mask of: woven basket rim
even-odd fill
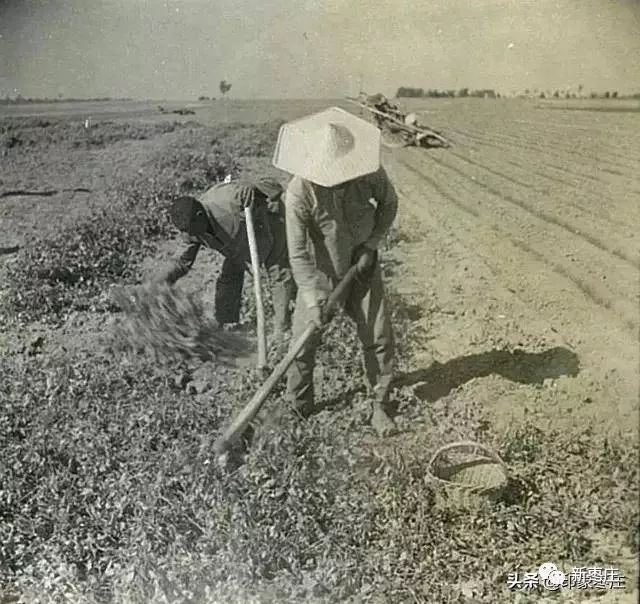
[[[434,464],[441,454],[451,449],[466,447],[472,447],[484,453],[485,457],[482,458],[499,467],[504,477],[504,484],[508,483],[509,475],[507,466],[497,453],[485,445],[474,441],[467,440],[465,441],[457,441],[443,445],[436,450],[432,456],[427,466],[427,478],[436,483],[442,486],[454,489],[463,490],[480,494],[493,491],[502,487],[499,486],[488,486],[472,485],[461,482],[456,482],[442,478],[434,472]]]

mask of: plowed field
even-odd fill
[[[437,302],[447,304],[454,313],[438,320],[442,331],[433,345],[435,354],[458,357],[471,347],[483,347],[493,338],[515,345],[523,341],[569,348],[578,355],[582,371],[571,385],[578,388],[570,397],[556,391],[545,406],[551,420],[569,414],[568,421],[579,421],[578,416],[598,416],[621,426],[636,427],[638,387],[638,338],[640,299],[640,239],[638,233],[640,213],[640,151],[638,114],[622,115],[536,109],[522,112],[506,104],[499,113],[490,108],[434,111],[422,115],[423,121],[443,130],[454,143],[451,149],[425,151],[411,148],[392,152],[387,159],[403,198],[400,221],[414,234],[402,279],[402,287],[435,292]],[[513,400],[512,412],[517,413],[520,405]],[[416,266],[410,258],[420,258]]]
[[[508,577],[553,561],[560,567],[615,567],[626,576],[626,589],[607,589],[603,603],[637,601],[640,271],[640,114],[636,111],[583,110],[519,101],[469,99],[406,103],[419,119],[452,140],[450,149],[385,149],[382,160],[400,195],[399,215],[381,256],[398,344],[398,375],[392,398],[398,409],[399,434],[380,440],[367,425],[367,405],[353,327],[340,315],[326,332],[317,370],[318,412],[306,422],[285,418],[281,426],[260,423],[244,464],[233,471],[213,467],[209,444],[253,394],[261,378],[245,366],[158,366],[146,359],[118,357],[102,345],[119,313],[107,302],[109,286],[141,282],[182,249],[163,217],[169,199],[178,192],[198,192],[226,175],[270,173],[287,182],[269,166],[278,123],[335,104],[326,101],[222,102],[190,105],[197,114],[184,119],[159,114],[155,105],[142,103],[28,108],[28,117],[0,116],[0,238],[2,283],[0,381],[0,600],[95,602],[355,602],[406,603],[546,601],[545,591],[508,590]],[[440,444],[471,438],[494,448],[512,473],[509,493],[500,501],[462,510],[452,506],[428,477],[428,461]],[[204,251],[179,286],[212,301],[221,258]],[[565,602],[592,601],[580,590],[564,589],[557,597]],[[285,401],[280,386],[266,404],[262,420]],[[255,315],[249,286],[242,318],[252,328]],[[95,126],[88,132],[81,125],[89,115]]]

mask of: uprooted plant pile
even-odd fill
[[[235,333],[225,331],[206,312],[201,299],[198,295],[161,283],[152,282],[129,288],[115,288],[112,294],[113,300],[123,313],[117,317],[110,337],[112,350],[123,353],[146,354],[157,361],[168,362],[212,361],[229,364],[236,357],[248,351],[249,343]]]

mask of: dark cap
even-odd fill
[[[169,214],[172,222],[179,230],[186,232],[189,230],[193,220],[199,212],[206,216],[203,205],[195,198],[190,196],[182,196],[174,200],[169,210]]]

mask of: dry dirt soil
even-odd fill
[[[466,105],[427,110],[420,115],[425,122],[443,130],[453,142],[452,149],[424,151],[410,148],[389,154],[385,159],[402,197],[399,225],[414,236],[396,251],[401,262],[396,278],[402,290],[427,294],[433,302],[428,328],[431,340],[426,348],[440,361],[458,363],[470,395],[495,409],[505,422],[534,411],[550,422],[594,422],[601,430],[638,430],[638,334],[640,301],[638,220],[640,216],[640,148],[638,115],[525,109],[506,102],[499,109]],[[535,359],[529,376],[485,376],[479,367],[497,365],[481,355],[492,345],[496,348],[522,346],[529,351],[556,349],[558,357],[548,367],[557,369],[556,375],[548,375],[548,388],[533,390],[526,385],[529,378],[538,379]],[[573,378],[568,370],[575,360],[580,370]]]
[[[537,108],[527,101],[442,101],[408,103],[422,122],[436,128],[451,140],[452,148],[427,150],[411,148],[383,152],[383,162],[401,195],[397,226],[401,236],[387,255],[387,280],[407,302],[415,301],[415,321],[425,335],[416,355],[411,385],[426,407],[457,388],[460,396],[484,406],[498,431],[533,417],[540,427],[584,424],[611,435],[638,435],[640,288],[640,118],[638,114]],[[55,158],[27,175],[24,165],[0,168],[0,191],[22,187],[88,187],[98,192],[125,173],[134,173],[154,147],[167,141],[130,141],[95,151],[80,150]],[[0,239],[10,245],[22,244],[24,233],[55,227],[55,213],[90,211],[84,193],[64,193],[51,198],[13,197],[0,200]],[[322,102],[198,104],[194,119],[210,125],[216,121],[290,119],[332,104]],[[150,121],[160,119],[150,107],[135,109],[135,119]],[[194,288],[206,273],[206,258],[186,282]],[[72,116],[99,119],[95,108],[75,107]],[[175,252],[175,247],[168,243],[160,258]]]

